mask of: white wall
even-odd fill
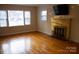
[[[79,43],[79,6],[74,5],[72,9],[71,7],[71,14],[72,18],[71,27],[71,40]]]
[[[41,20],[40,18],[42,9],[43,10],[47,10],[48,6],[44,6],[46,5],[42,6],[39,6],[38,9],[38,31],[39,31],[46,34],[51,35],[51,26],[50,19],[47,18],[46,22],[45,20]],[[48,14],[48,11],[47,12]],[[48,17],[48,16],[47,15],[47,17]]]

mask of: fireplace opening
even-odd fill
[[[60,39],[66,39],[66,27],[62,26],[55,26],[54,29],[54,35],[53,36]]]

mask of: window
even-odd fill
[[[29,11],[25,11],[25,25],[30,25],[31,23],[31,12]]]
[[[9,26],[17,26],[24,25],[24,20],[23,15],[23,11],[18,11],[12,10],[8,10],[8,16],[9,22]]]
[[[30,25],[31,23],[31,12],[30,11],[26,11],[12,10],[4,11],[6,10],[0,10],[0,27],[5,27],[10,26],[8,27],[15,26],[19,26]]]
[[[45,10],[41,12],[41,20],[47,20],[47,11]]]
[[[7,25],[7,15],[6,11],[2,10],[0,10],[0,27],[6,27]]]

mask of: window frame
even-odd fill
[[[22,11],[23,13],[23,25],[18,25],[19,26],[27,26],[31,25],[32,17],[32,11],[28,10],[15,10],[11,9],[13,10],[2,10],[0,11],[5,11],[6,13],[6,26],[0,26],[0,28],[5,27],[16,27],[17,25],[16,26],[14,25],[15,26],[10,26],[9,23],[9,12],[7,11]],[[30,19],[29,17],[30,21],[30,24],[25,24],[25,12],[26,12],[29,11],[30,13]]]
[[[8,25],[7,18],[8,20],[7,14],[7,10],[0,10],[1,11],[5,11],[6,13],[6,20],[5,18],[6,22],[6,26],[1,26],[0,24],[0,28],[4,27],[8,27]]]
[[[45,10],[42,10],[40,14],[40,19],[43,21],[47,21],[47,12],[49,11]],[[46,11],[46,14],[44,15],[43,16],[43,11]],[[46,19],[43,19],[44,16]]]
[[[24,11],[24,25],[28,25],[27,26],[31,25],[32,17],[32,12],[29,10],[25,10],[27,11]],[[25,21],[25,17],[26,19],[25,14],[25,12],[26,12],[29,11],[30,13],[30,24],[26,24]]]

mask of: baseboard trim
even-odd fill
[[[5,36],[17,34],[25,33],[32,32],[36,32],[33,30],[29,31],[25,31],[19,32],[14,33],[2,34],[0,36]]]

